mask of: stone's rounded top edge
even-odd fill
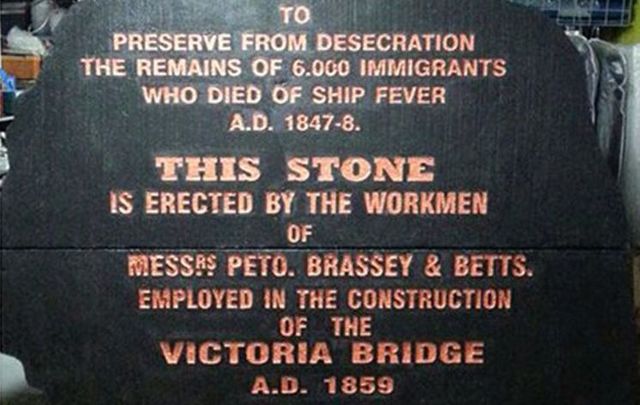
[[[45,64],[41,83],[32,91],[24,95],[25,99],[20,102],[20,115],[12,127],[9,144],[21,144],[17,149],[23,158],[12,154],[16,167],[15,171],[21,185],[13,184],[14,175],[10,174],[7,183],[13,195],[7,201],[17,208],[9,208],[2,214],[8,218],[8,226],[4,231],[6,244],[19,247],[39,245],[44,246],[70,246],[72,242],[80,246],[118,246],[117,243],[105,243],[113,239],[110,235],[115,229],[92,222],[91,212],[85,219],[94,226],[73,223],[74,217],[71,208],[59,218],[52,217],[51,213],[57,212],[59,207],[44,207],[44,211],[39,211],[42,205],[47,203],[47,193],[36,189],[29,198],[27,191],[24,200],[13,193],[20,193],[26,183],[51,193],[54,189],[49,182],[60,182],[67,191],[73,186],[84,187],[90,185],[88,179],[81,179],[76,182],[65,179],[63,174],[56,172],[68,169],[68,165],[50,156],[54,147],[56,152],[69,153],[70,159],[80,158],[81,162],[93,162],[104,157],[110,153],[99,153],[91,150],[94,145],[76,149],[63,147],[62,142],[84,142],[94,134],[105,136],[92,126],[104,116],[110,116],[106,105],[101,112],[93,111],[96,115],[92,122],[82,122],[81,118],[76,117],[64,123],[77,124],[83,127],[73,133],[66,128],[52,126],[63,122],[55,115],[75,112],[61,104],[60,98],[56,99],[56,112],[46,111],[55,109],[50,106],[45,107],[45,113],[34,117],[27,112],[38,108],[68,88],[58,87],[58,80],[71,74],[56,66],[57,62],[64,60],[67,55],[91,51],[95,39],[86,22],[93,13],[103,12],[108,23],[114,26],[120,25],[118,18],[124,18],[119,15],[120,8],[125,7],[125,2],[118,0],[103,2],[88,0],[77,5],[59,28],[57,38],[61,43]],[[499,246],[520,246],[524,249],[539,246],[546,246],[562,248],[573,247],[588,247],[623,248],[628,243],[620,229],[624,228],[624,220],[620,218],[621,206],[612,181],[599,173],[593,187],[604,195],[603,200],[609,200],[602,208],[600,199],[588,202],[576,201],[576,207],[587,208],[583,210],[576,208],[575,216],[584,215],[584,230],[573,221],[555,229],[553,214],[564,216],[570,215],[569,207],[564,206],[556,212],[551,212],[544,222],[545,229],[530,237],[525,229],[507,243],[491,236],[495,222],[488,225],[486,230],[476,228],[468,234],[473,234],[474,246],[482,247],[485,243],[480,236],[485,231],[488,235],[488,244]],[[543,34],[537,33],[549,43],[549,49],[574,49],[558,28],[538,11],[501,0],[490,0],[483,2],[461,0],[451,7],[475,10],[481,9],[494,10],[507,14],[513,13],[515,18],[531,17],[531,26],[525,28],[533,32],[542,26],[546,27]],[[76,227],[80,233],[90,229],[92,234],[80,238],[69,230],[57,230],[49,237],[44,231],[34,235],[21,235],[15,236],[9,227],[15,229],[16,225],[34,220],[49,223],[51,228]],[[20,133],[26,133],[34,120],[42,127],[37,139],[25,141]],[[126,7],[138,8],[152,3],[156,8],[163,3],[172,4],[170,0],[159,0],[152,2],[128,3]],[[497,32],[505,32],[512,23],[499,20],[494,27],[489,21],[486,25]],[[112,156],[106,156],[118,164],[119,157],[128,153],[126,145],[120,145],[119,149],[114,151]],[[87,86],[81,88],[80,84],[70,82],[66,84],[72,89],[69,93],[85,91]],[[53,171],[46,173],[38,166],[50,158]],[[492,192],[507,194],[509,190],[499,189],[508,183],[504,182],[496,185]],[[380,0],[354,0],[353,4],[384,3]],[[73,42],[80,31],[85,31],[87,36],[81,38],[79,46]],[[442,246],[443,239],[429,239],[424,241],[437,246]],[[419,4],[424,5],[424,1],[407,0],[400,3],[406,5]],[[161,240],[155,240],[153,245],[162,246],[172,246],[176,243],[166,243]],[[588,114],[586,106],[575,106],[586,119]],[[564,61],[568,61],[569,56],[559,52],[555,56]],[[131,241],[133,245],[146,241],[138,237],[132,237]],[[151,149],[162,150],[163,144],[151,145],[154,141],[150,140]],[[511,227],[519,226],[515,218],[503,219],[512,222]],[[310,4],[326,5],[331,3],[324,1],[310,2]],[[147,122],[150,128],[162,133],[162,128],[152,127],[153,123]],[[57,143],[47,141],[42,138],[54,136]],[[185,0],[183,4],[200,4],[195,0]],[[160,26],[149,23],[150,29],[158,30]],[[557,151],[564,155],[560,158],[570,157],[571,153]],[[444,242],[457,242],[457,238],[447,238]],[[126,232],[132,233],[136,229],[125,226]],[[464,225],[456,226],[450,228],[455,230],[464,229]],[[194,122],[183,122],[184,127],[192,126]],[[432,4],[440,5],[447,2],[436,0]],[[90,143],[95,144],[103,140],[89,139]],[[48,179],[39,185],[35,179]],[[462,15],[461,17],[480,19],[471,15]],[[146,121],[145,116],[131,118]],[[187,241],[189,246],[197,246],[199,244]],[[98,103],[91,98],[88,103],[95,103],[97,109]],[[514,43],[519,43],[520,37],[514,37]],[[558,182],[566,187],[572,186],[565,182]],[[550,241],[546,235],[553,235],[554,241]],[[507,48],[509,52],[516,53],[516,49]],[[533,134],[525,134],[523,138],[533,137]],[[176,236],[176,241],[184,241],[180,236]],[[149,227],[149,233],[154,234],[153,227]],[[238,3],[247,3],[249,0],[239,0]],[[35,209],[34,215],[28,214],[31,209]],[[585,131],[585,127],[581,126],[577,131]],[[71,200],[72,204],[81,202],[80,200]],[[509,209],[508,203],[504,203],[502,207]],[[97,86],[95,94],[101,95]],[[526,226],[533,228],[533,221]],[[577,66],[569,67],[577,72]],[[566,198],[574,198],[569,192]],[[103,231],[105,236],[95,235]],[[91,197],[102,197],[101,193]],[[121,169],[131,170],[123,165]],[[33,151],[40,155],[35,158]],[[559,40],[551,40],[553,35]],[[561,165],[556,162],[556,166],[561,169]],[[573,62],[578,58],[571,56]],[[531,229],[532,234],[539,231]],[[162,126],[172,125],[165,122]],[[152,16],[147,16],[152,23]],[[582,154],[576,150],[575,155]],[[594,173],[601,169],[593,169]],[[500,117],[505,120],[510,117]],[[148,170],[147,164],[143,170]],[[427,224],[430,228],[435,225]],[[337,148],[343,150],[339,144]],[[215,12],[224,13],[224,10]],[[580,121],[574,118],[573,122]],[[580,138],[572,135],[574,139]],[[118,180],[114,175],[112,179]],[[550,52],[547,48],[546,55]],[[458,16],[452,15],[452,19]]]

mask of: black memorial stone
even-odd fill
[[[23,96],[8,141],[12,168],[1,194],[2,350],[22,359],[31,385],[44,390],[54,404],[399,403],[450,404],[631,404],[634,369],[631,282],[626,267],[627,231],[619,195],[598,150],[589,112],[580,57],[559,29],[538,12],[497,0],[321,0],[301,2],[311,13],[310,21],[284,23],[279,2],[264,0],[175,0],[103,1],[86,0],[74,7],[57,32],[56,46],[36,87]],[[472,49],[429,49],[352,51],[318,50],[317,34],[406,34],[452,34],[450,40],[473,37]],[[344,261],[357,257],[383,257],[402,269],[399,257],[411,257],[406,276],[310,277],[310,257]],[[238,75],[198,75],[136,74],[141,59],[236,60],[242,68]],[[135,42],[146,34],[215,34],[230,33],[232,50],[162,50],[163,45]],[[446,90],[446,103],[376,104],[374,93],[385,86],[409,89],[424,86]],[[294,364],[273,364],[273,344],[326,343],[332,355],[332,364],[314,364],[297,345]],[[366,76],[361,72],[362,60],[426,60],[431,73]],[[258,86],[264,98],[258,104],[208,104],[208,86]],[[286,51],[258,49],[243,41],[243,34],[306,34],[308,48]],[[143,86],[194,86],[200,96],[194,104],[146,103]],[[367,95],[357,103],[323,105],[312,102],[313,86],[361,86]],[[307,192],[352,193],[350,213],[315,215]],[[259,256],[287,260],[285,274],[252,277],[226,273],[231,262],[256,259],[251,271],[260,273]],[[333,336],[331,316],[373,317],[371,336]],[[212,290],[251,291],[251,309],[205,308]],[[303,288],[337,292],[336,309],[299,308],[295,298]],[[399,343],[396,351],[359,365],[352,362],[353,343]],[[256,342],[269,347],[270,360],[248,359],[245,351],[236,365],[221,342]],[[290,213],[267,214],[266,192],[296,192]],[[230,131],[235,114],[250,117],[264,111],[272,128]],[[308,325],[302,336],[284,337],[278,325],[285,316],[307,316]],[[334,114],[332,125],[308,130],[296,125],[297,115]],[[343,77],[313,70],[313,61],[343,60],[352,69]],[[303,96],[295,103],[277,104],[270,96],[278,86],[303,88]],[[280,60],[283,68],[272,76],[257,77],[250,67],[259,58]],[[288,297],[285,309],[265,309],[263,291],[282,288]],[[367,201],[376,192],[396,193],[386,211],[377,214]],[[212,210],[213,199],[230,210],[226,215],[193,211],[195,194]],[[314,170],[312,158],[338,159],[328,180]],[[119,77],[113,64],[101,70],[87,59],[123,59],[126,75]],[[224,197],[250,193],[253,204],[246,214],[230,212],[240,204]],[[309,179],[296,181],[290,162],[306,157]],[[416,342],[438,348],[430,361],[416,361]],[[190,171],[186,160],[194,157],[218,166]],[[375,158],[407,163],[378,173]],[[172,304],[176,309],[152,307],[152,291]],[[288,393],[282,377],[297,379],[301,388]],[[307,240],[297,244],[291,229],[311,232]],[[267,378],[268,394],[254,388],[261,375]],[[203,264],[192,273],[170,274],[172,269],[189,270],[193,263]],[[462,71],[451,67],[455,62],[476,64]],[[374,292],[393,291],[389,302]],[[178,208],[179,192],[191,203]],[[177,166],[157,159],[183,158]],[[222,160],[236,157],[232,165],[223,168]],[[163,191],[168,212],[158,213],[162,204]],[[445,344],[471,345],[461,351]]]

